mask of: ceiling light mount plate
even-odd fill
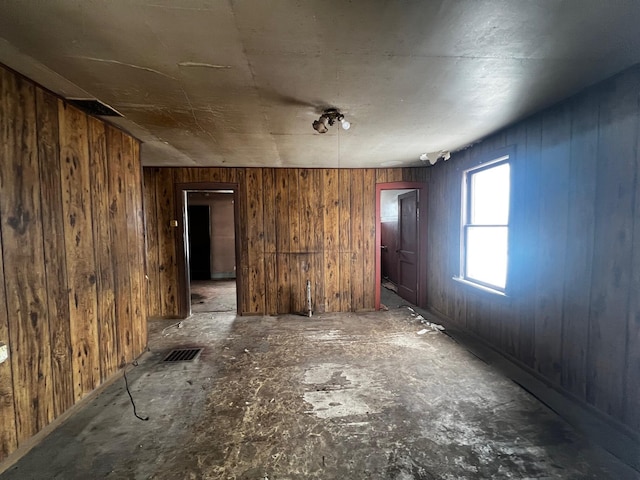
[[[317,132],[322,134],[328,131],[329,126],[333,126],[337,122],[339,122],[344,130],[348,130],[350,127],[350,122],[346,121],[344,116],[338,109],[334,108],[326,108],[323,113],[318,120],[314,121],[312,125]]]

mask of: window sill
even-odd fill
[[[479,293],[483,292],[498,298],[506,299],[504,300],[511,298],[504,292],[500,291],[472,282],[461,277],[451,277],[454,281],[469,288],[469,290]]]

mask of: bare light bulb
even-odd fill
[[[347,121],[343,119],[341,121],[341,125],[344,130],[349,130],[350,126],[351,126],[350,122]]]

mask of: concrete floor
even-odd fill
[[[191,281],[191,305],[192,313],[215,312],[237,312],[236,283],[235,279],[225,280]]]
[[[598,448],[593,447],[541,403],[441,333],[431,329],[419,336],[424,327],[407,308],[392,308],[386,312],[330,314],[316,316],[236,317],[234,313],[197,314],[184,321],[181,328],[172,325],[176,321],[155,321],[150,324],[150,353],[127,375],[139,415],[149,417],[149,421],[136,420],[121,379],[55,431],[13,467],[0,476],[0,480],[113,478],[118,479],[243,479],[259,480],[310,479],[551,479],[621,479],[624,468]],[[170,348],[203,345],[203,354],[194,362],[170,364],[161,362]]]

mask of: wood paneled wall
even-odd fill
[[[79,111],[20,76],[0,67],[0,341],[9,345],[9,359],[0,365],[0,461],[19,446],[143,351],[146,345],[146,282],[144,276],[144,243],[141,174],[138,143],[129,136]]]
[[[239,310],[242,314],[275,314],[304,311],[306,281],[311,279],[314,310],[318,312],[369,310],[374,309],[375,253],[375,184],[398,181],[426,181],[427,169],[283,169],[261,168],[144,168],[144,176],[148,239],[149,311],[152,316],[179,316],[178,301],[177,235],[181,234],[170,222],[177,217],[175,185],[179,183],[221,182],[237,184],[239,208],[240,241],[239,264],[242,294]]]
[[[636,67],[511,127],[433,167],[429,195],[429,249],[428,300],[432,307],[488,341],[497,348],[535,370],[542,376],[635,431],[640,432],[640,186],[638,146],[640,69]],[[510,243],[509,298],[504,299],[467,288],[451,280],[459,271],[461,173],[498,148],[514,145]]]

